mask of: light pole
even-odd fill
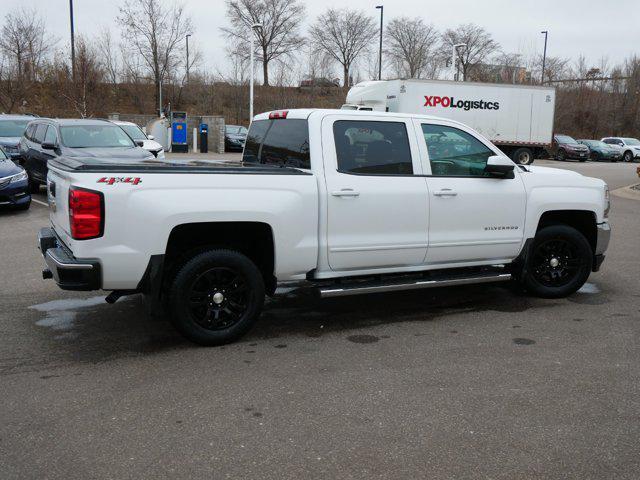
[[[380,9],[380,22],[379,55],[379,73],[378,80],[381,80],[382,62],[382,57],[383,35],[383,13],[384,9],[383,5],[378,5],[380,6],[376,6],[376,9]]]
[[[544,44],[543,59],[542,66],[541,81],[541,85],[544,84],[544,80],[546,61],[546,55],[547,45],[548,31],[543,31],[540,33],[544,34],[545,38]]]
[[[249,110],[250,124],[253,119],[254,85],[254,32],[258,29],[262,28],[262,24],[256,23],[252,25],[250,37],[251,37],[250,48],[250,105]]]
[[[459,44],[453,44],[452,47],[452,78],[455,82],[456,80],[456,66],[457,48],[460,47],[466,46],[465,42]]]
[[[74,23],[73,4],[73,0],[69,0],[70,18],[70,26],[71,48],[71,53],[72,73],[72,77],[75,82],[75,52],[74,29]]]
[[[192,34],[186,34],[185,38],[186,42],[186,77],[187,85],[189,82],[189,66],[190,68],[189,61],[189,38]]]

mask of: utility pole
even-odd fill
[[[376,9],[380,9],[380,27],[379,50],[379,73],[378,80],[381,80],[382,64],[382,59],[383,37],[383,13],[384,9],[383,5],[378,5],[380,6],[376,6]]]
[[[452,77],[453,81],[456,81],[458,75],[457,74],[456,58],[457,56],[457,48],[460,47],[466,46],[465,42],[459,44],[453,44],[452,47]]]
[[[250,124],[253,120],[253,116],[254,90],[254,37],[256,29],[262,28],[262,24],[256,23],[252,25],[250,35],[251,40],[250,43],[250,97],[249,116]]]
[[[189,70],[190,66],[189,61],[189,38],[192,34],[187,34],[185,38],[186,40],[186,79],[187,85],[189,82]]]
[[[70,27],[71,49],[71,55],[72,73],[72,77],[75,83],[75,52],[74,29],[74,21],[73,4],[73,0],[69,0],[70,18]]]
[[[545,84],[544,83],[544,79],[546,62],[547,41],[548,35],[548,31],[543,31],[540,33],[544,34],[545,38],[544,45],[543,57],[542,68],[541,81],[541,85]]]

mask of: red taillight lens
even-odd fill
[[[285,110],[286,111],[275,111],[270,113],[269,115],[269,119],[286,119],[289,112]]]
[[[76,188],[69,189],[69,213],[71,233],[72,238],[78,240],[97,238],[103,235],[104,219],[104,210],[103,197],[102,193],[94,191]]]

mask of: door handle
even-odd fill
[[[343,190],[336,191],[332,191],[331,194],[332,196],[341,197],[357,197],[361,194],[359,192],[355,191],[352,189],[341,189]]]
[[[451,189],[446,188],[440,190],[433,193],[434,196],[443,197],[453,197],[457,196],[457,192],[456,192]]]

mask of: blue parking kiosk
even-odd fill
[[[172,152],[183,153],[188,153],[187,128],[187,112],[172,112],[171,119],[172,136],[171,147]]]

